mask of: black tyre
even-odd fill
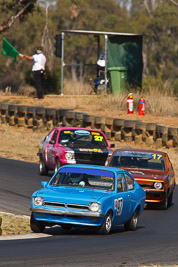
[[[64,231],[68,231],[72,229],[72,226],[70,225],[66,225],[68,224],[64,225],[66,224],[62,225],[61,226],[62,230]]]
[[[34,106],[27,106],[27,114],[34,114],[35,116],[36,111],[36,107]]]
[[[53,108],[46,108],[46,116],[49,116],[56,117],[57,110]]]
[[[155,131],[156,129],[156,124],[154,123],[147,123],[146,126],[146,130],[149,131]]]
[[[13,113],[17,111],[17,105],[13,104],[10,104],[8,107],[8,111]]]
[[[113,126],[116,127],[123,127],[124,125],[124,119],[114,119],[113,122]]]
[[[133,214],[130,220],[125,224],[124,225],[125,230],[127,231],[136,230],[138,222],[138,218],[139,218],[137,209]]]
[[[96,116],[95,119],[95,124],[105,124],[105,117]]]
[[[166,193],[164,201],[161,203],[160,209],[165,210],[168,208],[169,204],[169,202],[167,194]]]
[[[56,173],[58,169],[59,169],[61,165],[59,159],[57,157],[55,167],[55,173]]]
[[[75,112],[71,111],[69,111],[65,114],[65,118],[71,120],[75,119]]]
[[[46,166],[44,161],[41,155],[40,158],[39,167],[40,175],[47,175],[48,174],[48,170],[47,166]]]
[[[106,235],[110,233],[112,226],[112,213],[110,212],[109,211],[105,217],[104,221],[101,227],[99,228],[98,233],[101,234]]]
[[[37,106],[36,109],[36,115],[41,115],[39,116],[45,115],[45,108],[40,106]]]
[[[170,207],[172,204],[173,196],[173,192],[169,195],[168,200],[168,206]]]
[[[95,117],[96,116],[92,115],[85,114],[83,120],[84,118],[84,122],[90,123],[94,123]]]
[[[112,126],[113,125],[113,121],[114,119],[110,117],[106,117],[105,120],[105,124],[108,126]]]
[[[75,115],[75,120],[83,120],[84,113],[80,112],[76,112]]]
[[[57,112],[58,117],[62,118],[62,117],[66,115],[66,113],[72,110],[73,109],[58,109]]]
[[[41,233],[45,230],[45,226],[43,222],[35,220],[33,214],[33,213],[32,211],[30,222],[30,226],[32,231],[36,233]]]
[[[168,130],[168,136],[177,136],[177,128],[171,127],[169,127]]]
[[[131,120],[125,120],[124,123],[124,128],[131,128],[135,129],[135,126],[137,121]]]
[[[137,121],[135,127],[136,130],[145,130],[146,128],[146,123],[141,121]]]
[[[9,104],[7,103],[1,103],[0,109],[2,113],[3,112],[4,112],[8,110],[8,108]]]
[[[27,106],[17,106],[17,112],[23,114],[27,112]]]

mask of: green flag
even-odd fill
[[[16,57],[17,57],[19,53],[5,38],[3,38],[3,49],[2,53],[3,55],[7,55],[15,59],[13,60],[16,61]]]

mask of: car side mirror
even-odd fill
[[[47,181],[42,181],[41,183],[42,187],[45,187],[43,188],[47,187],[48,183]]]
[[[54,145],[55,144],[55,140],[50,140],[49,143]]]
[[[110,147],[110,148],[114,148],[115,146],[115,144],[111,144]]]

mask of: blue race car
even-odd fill
[[[76,164],[74,165],[66,165],[58,169],[49,182],[41,182],[43,188],[33,193],[31,201],[31,217],[30,224],[32,231],[37,233],[45,231],[45,226],[59,225],[64,229],[68,229],[80,226],[91,227],[101,234],[109,234],[113,225],[119,225],[124,224],[125,230],[136,230],[139,215],[143,212],[145,201],[145,192],[127,171],[116,168],[101,166]]]

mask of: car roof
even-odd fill
[[[71,164],[69,165],[65,165],[61,167],[64,168],[81,168],[94,169],[106,171],[118,172],[118,171],[122,173],[126,172],[125,170],[114,167],[111,167],[98,165],[80,164]]]
[[[74,127],[56,127],[53,129],[62,130],[80,130],[91,131],[102,132],[103,133],[101,130],[97,129],[88,128]]]
[[[114,152],[114,153],[122,151],[135,152],[149,153],[158,154],[158,153],[162,155],[168,154],[167,153],[162,151],[149,149],[144,149],[130,148],[122,148],[120,149],[116,149]]]

